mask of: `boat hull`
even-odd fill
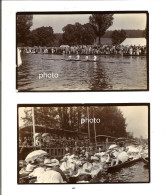
[[[107,168],[107,172],[112,173],[110,172],[116,171],[122,168],[133,165],[133,164],[142,160],[143,159],[139,158],[134,160],[133,160],[125,162],[126,163],[122,163],[115,166],[109,167]]]

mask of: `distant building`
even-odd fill
[[[146,39],[144,38],[126,38],[126,39],[120,44],[124,46],[128,46],[132,45],[133,47],[133,45],[138,46],[146,46]]]

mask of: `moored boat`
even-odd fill
[[[107,172],[112,173],[110,172],[117,171],[119,169],[129,166],[133,165],[133,164],[142,160],[141,158],[137,158],[139,159],[129,160],[125,162],[111,167],[112,166],[107,167]]]
[[[149,165],[149,159],[147,155],[146,154],[142,154],[141,157],[143,162],[147,165]]]

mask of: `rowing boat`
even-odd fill
[[[119,169],[132,165],[137,162],[141,161],[141,158],[137,158],[139,159],[129,160],[124,163],[119,164],[111,167],[110,165],[107,169],[107,172],[112,173],[110,172],[117,171]]]
[[[75,62],[94,62],[107,63],[119,63],[130,64],[130,62],[124,62],[118,61],[120,62],[116,61],[102,61],[96,60],[98,61],[90,60],[74,60],[62,59],[58,59],[52,58],[54,59],[50,58],[41,58],[44,60],[53,60],[62,61]]]
[[[149,160],[147,156],[143,155],[140,157],[142,157],[142,161],[147,165],[149,164]]]
[[[97,62],[99,61],[89,60],[83,60],[71,59],[72,60],[68,59],[62,59],[48,58],[41,58],[44,60],[55,60],[60,61],[58,60],[63,61],[64,60],[65,61],[78,62],[78,61],[85,62]]]
[[[78,61],[85,62],[97,62],[99,61],[89,60],[74,60],[76,59],[72,60],[66,60],[65,58],[65,61],[70,61],[74,62]]]
[[[147,55],[145,54],[138,55],[134,54],[130,54],[124,53],[123,56],[129,56],[140,57],[141,56],[142,57]]]

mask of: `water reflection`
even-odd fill
[[[117,171],[110,173],[103,174],[103,175],[95,179],[97,180],[92,181],[92,183],[96,183],[100,182],[105,183],[117,183],[124,182],[122,183],[129,182],[149,182],[149,169],[145,167],[144,163],[142,162],[138,162],[133,165],[129,167],[125,167],[120,169]]]
[[[22,56],[23,63],[24,64],[17,69],[17,82],[18,90],[37,90],[35,91],[42,90],[124,90],[143,89],[147,89],[147,70],[146,57],[140,57],[104,56],[98,56],[98,62],[89,62],[77,61],[77,62],[61,60],[62,56],[61,55],[39,54],[26,54]],[[56,79],[52,79],[48,78],[39,79],[39,74],[44,73],[56,73],[60,76]]]

